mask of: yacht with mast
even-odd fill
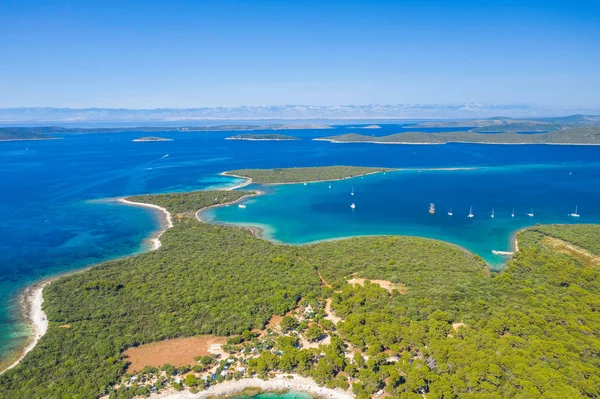
[[[578,207],[576,206],[575,212],[570,214],[571,217],[580,217],[580,215],[578,213]]]
[[[527,214],[527,216],[532,217],[534,216],[533,209],[531,209],[530,213]]]
[[[472,207],[471,205],[470,210],[468,216],[468,218],[473,218],[474,216],[474,214],[472,212]]]

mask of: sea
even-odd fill
[[[243,394],[237,395],[230,398],[233,399],[310,399],[313,397],[307,393],[292,390],[285,392],[281,393],[277,392],[266,392],[260,393],[256,395],[251,396]]]
[[[31,331],[21,317],[19,297],[28,285],[53,276],[78,270],[107,260],[139,253],[150,248],[149,238],[161,225],[155,211],[119,204],[114,199],[128,195],[228,188],[240,183],[240,179],[221,176],[220,172],[233,169],[341,165],[392,167],[397,171],[338,181],[319,183],[256,187],[266,194],[248,200],[244,209],[232,205],[207,211],[205,217],[216,223],[259,226],[266,238],[295,245],[350,236],[387,234],[420,236],[443,240],[463,247],[479,255],[495,270],[501,270],[507,259],[491,251],[511,251],[511,236],[519,229],[539,223],[600,223],[600,146],[458,144],[425,145],[338,144],[311,140],[318,137],[354,132],[377,136],[414,130],[395,124],[383,124],[381,129],[362,129],[361,125],[345,125],[326,130],[288,130],[276,132],[301,137],[299,141],[231,141],[224,138],[240,132],[125,132],[59,135],[56,140],[0,142],[0,357],[8,359],[24,344]],[[171,142],[131,142],[136,138],[149,135],[171,138]],[[569,216],[576,208],[580,218]],[[430,204],[434,204],[435,214],[429,214]],[[251,133],[274,133],[268,130]],[[433,132],[448,129],[429,129]]]

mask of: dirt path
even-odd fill
[[[318,269],[317,268],[317,273],[320,279],[325,286],[329,288],[332,288],[332,286],[328,283],[327,282],[323,277]]]
[[[332,298],[328,298],[326,301],[325,313],[326,313],[325,319],[327,319],[331,321],[335,324],[336,324],[341,321],[344,321],[339,317],[334,315],[331,308]]]
[[[600,257],[593,254],[583,249],[573,245],[565,241],[550,236],[546,236],[542,238],[541,243],[545,246],[557,252],[565,254],[570,256],[578,260],[586,266],[600,266]]]

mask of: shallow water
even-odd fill
[[[257,395],[252,396],[244,395],[237,395],[232,397],[231,399],[250,399],[248,398],[257,399],[309,399],[313,397],[308,394],[291,390],[287,392],[283,393],[273,393],[269,392],[265,393],[261,393]]]
[[[147,240],[160,225],[153,211],[121,205],[105,199],[134,194],[192,190],[236,185],[240,180],[218,176],[219,172],[232,169],[332,165],[353,165],[413,168],[486,166],[490,168],[456,172],[400,172],[334,183],[331,192],[325,184],[280,186],[268,189],[274,193],[250,201],[245,213],[239,213],[237,207],[215,210],[223,220],[264,225],[274,238],[294,243],[358,234],[416,234],[450,240],[487,256],[492,243],[494,249],[507,249],[509,232],[533,222],[568,222],[566,214],[579,204],[580,222],[598,221],[598,202],[600,147],[581,146],[424,145],[335,144],[309,140],[316,137],[351,132],[381,135],[399,132],[400,127],[387,125],[382,129],[363,131],[347,128],[313,131],[287,131],[283,133],[303,137],[300,141],[258,142],[223,140],[233,132],[192,133],[170,132],[151,134],[176,139],[172,142],[132,143],[132,139],[149,134],[135,132],[65,136],[62,140],[0,142],[0,327],[0,354],[6,355],[23,342],[28,333],[21,324],[18,309],[18,295],[25,286],[39,279],[147,249]],[[356,190],[354,215],[349,207],[351,185]],[[438,211],[432,218],[427,211],[430,202],[434,202]],[[474,208],[475,218],[469,222],[465,217],[471,204]],[[535,212],[535,220],[522,215],[532,206]],[[513,206],[519,215],[514,220],[506,218]],[[456,216],[449,220],[444,213],[451,206]],[[497,217],[492,222],[488,217],[493,206]]]
[[[494,268],[500,268],[507,258],[492,254],[492,250],[511,251],[510,237],[516,230],[539,223],[583,223],[600,222],[600,164],[589,164],[585,166],[571,167],[546,165],[487,167],[470,170],[405,170],[351,179],[329,183],[314,183],[306,185],[285,185],[269,188],[268,194],[246,202],[247,207],[243,209],[233,206],[212,209],[203,213],[206,219],[220,222],[259,225],[264,228],[264,236],[277,241],[298,244],[345,236],[389,234],[422,236],[448,241],[464,247],[480,256]],[[576,203],[582,217],[576,218],[567,215],[574,212]],[[435,214],[429,214],[430,203],[435,204]],[[467,218],[472,206],[474,218]],[[534,217],[527,216],[533,210]],[[349,207],[354,202],[355,209]]]

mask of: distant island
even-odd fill
[[[224,175],[249,179],[254,183],[263,184],[280,184],[339,180],[358,176],[362,176],[375,173],[379,173],[394,170],[390,168],[362,167],[350,166],[328,166],[324,167],[309,167],[287,168],[265,169],[249,169],[233,170],[221,173]]]
[[[490,133],[515,132],[546,132],[575,127],[596,126],[600,126],[600,116],[588,115],[573,115],[564,117],[536,118],[525,119],[517,118],[497,117],[485,119],[473,119],[446,121],[433,121],[425,122],[413,125],[406,125],[402,127],[408,129],[421,128],[468,128],[465,129],[473,132]]]
[[[361,127],[363,129],[379,129],[382,127],[378,125],[370,125]]]
[[[297,137],[279,134],[239,134],[241,135],[231,136],[226,138],[226,140],[238,140],[259,141],[269,141],[292,140],[301,140]]]
[[[132,140],[134,142],[150,142],[169,141],[173,141],[173,139],[158,137],[153,136],[149,136],[147,137],[143,137]]]
[[[200,126],[186,126],[182,127],[166,126],[148,126],[126,127],[100,127],[94,128],[72,127],[50,126],[20,127],[0,127],[0,135],[9,133],[14,134],[35,134],[39,135],[46,134],[93,133],[132,132],[169,132],[173,131],[184,132],[236,131],[282,130],[309,130],[336,129],[330,125],[312,124],[279,124],[259,125],[237,124],[230,124],[228,125]]]
[[[52,137],[50,137],[43,134],[34,127],[32,128],[20,128],[0,128],[0,141],[9,141],[32,140],[42,140],[55,139]]]
[[[459,143],[496,144],[552,144],[575,145],[600,145],[600,127],[596,126],[577,127],[536,134],[521,134],[512,132],[508,133],[487,134],[469,131],[430,133],[420,132],[409,132],[377,137],[362,135],[354,133],[313,139],[319,141],[327,141],[337,143],[365,143],[388,144],[436,144]]]

